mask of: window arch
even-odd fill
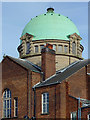
[[[11,116],[11,91],[8,89],[6,89],[3,94],[3,117],[6,118],[10,118]]]
[[[76,43],[74,41],[72,44],[72,54],[74,54],[75,56],[76,52]]]

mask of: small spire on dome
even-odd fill
[[[49,13],[53,13],[54,12],[54,8],[50,7],[51,8],[47,8],[47,12]]]

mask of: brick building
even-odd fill
[[[0,99],[0,116],[3,120],[12,119],[10,120],[31,119],[38,119],[42,118],[53,119],[67,119],[76,120],[81,118],[90,120],[90,64],[90,60],[83,60],[81,54],[83,50],[83,46],[80,43],[81,38],[77,29],[73,23],[69,19],[64,16],[54,13],[54,8],[48,8],[46,14],[43,14],[32,19],[23,31],[21,38],[21,43],[18,49],[20,54],[20,58],[16,58],[9,56],[5,56],[0,65],[2,71],[0,77],[2,77],[2,81],[0,84],[0,90],[1,94]],[[49,30],[55,20],[57,20],[58,25],[56,26],[56,30],[52,31],[46,30],[51,34],[44,36],[48,33],[44,30],[46,26],[41,27],[44,35],[42,35],[38,32],[34,33],[33,30],[36,29],[36,31],[40,30],[41,25],[34,28],[37,23],[46,22],[50,22]],[[60,25],[63,18],[64,25],[63,23],[61,34],[57,34],[54,37],[52,33],[58,31],[58,26],[60,27]],[[69,29],[65,29],[64,23],[71,28]],[[34,29],[26,29],[31,26]],[[46,45],[39,48],[46,43]],[[62,34],[63,32],[63,36],[59,36]],[[66,30],[68,31],[63,31],[63,29]]]

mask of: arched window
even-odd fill
[[[74,54],[75,56],[76,52],[76,43],[74,41],[72,44],[72,54]]]
[[[10,118],[11,116],[11,91],[8,89],[6,89],[3,94],[3,117],[6,118]]]

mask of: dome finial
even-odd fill
[[[50,13],[54,12],[54,8],[50,7],[48,9],[47,7],[47,12]]]

